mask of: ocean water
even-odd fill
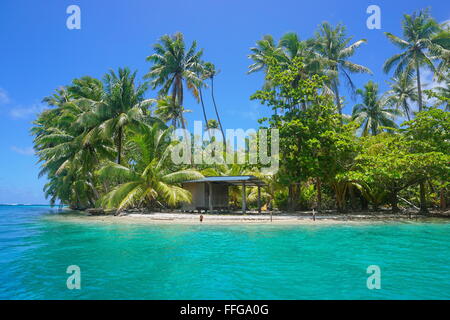
[[[59,212],[46,207],[0,206],[0,299],[450,299],[450,224],[442,221],[426,223],[392,223],[351,226],[285,226],[255,225],[230,226],[186,225],[156,225],[77,223],[50,218]],[[68,290],[66,283],[68,276],[66,270],[69,265],[78,265],[81,271],[81,290]],[[367,289],[367,268],[371,265],[378,265],[381,271],[381,290]]]

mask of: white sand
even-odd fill
[[[337,224],[344,225],[350,225],[372,223],[381,223],[389,221],[408,221],[412,222],[416,219],[411,220],[397,216],[383,215],[326,215],[316,216],[315,222],[311,216],[288,214],[278,214],[272,216],[272,222],[270,215],[264,214],[241,215],[207,214],[203,214],[203,222],[199,221],[200,214],[172,213],[150,213],[146,214],[136,213],[132,213],[122,216],[114,216],[110,215],[102,216],[91,216],[83,214],[77,215],[54,215],[50,218],[58,221],[79,222],[98,222],[110,224],[118,223],[155,224],[178,224],[197,225],[201,224],[214,225],[247,224],[298,225],[333,225]]]

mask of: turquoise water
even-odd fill
[[[399,223],[353,226],[263,226],[151,225],[119,224],[110,225],[67,222],[48,218],[58,212],[45,207],[18,207],[0,206],[0,299],[450,299],[450,223]],[[366,285],[367,275],[366,268],[370,265],[378,265],[381,270],[381,290],[369,290]],[[78,265],[81,270],[81,290],[69,290],[66,286],[68,265]]]

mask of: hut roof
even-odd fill
[[[203,183],[208,182],[217,183],[221,183],[233,185],[241,185],[244,183],[248,186],[264,186],[265,184],[263,181],[256,177],[252,175],[243,175],[241,176],[208,176],[201,179],[193,180],[186,181],[186,183]]]

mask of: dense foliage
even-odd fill
[[[390,208],[394,211],[410,207],[420,208],[422,212],[435,207],[447,208],[450,171],[449,64],[450,50],[450,36],[448,26],[440,25],[425,10],[403,17],[403,38],[387,33],[386,37],[402,51],[387,59],[384,65],[385,73],[394,70],[388,92],[380,92],[378,84],[370,81],[358,90],[350,78],[352,73],[372,73],[368,68],[351,61],[353,54],[367,41],[363,39],[353,42],[342,25],[321,24],[313,38],[304,40],[294,33],[287,33],[277,43],[270,34],[258,41],[248,57],[253,60],[248,72],[265,72],[264,86],[250,97],[273,111],[270,116],[260,120],[261,127],[279,129],[280,169],[272,174],[261,174],[259,164],[175,165],[169,155],[176,143],[170,140],[173,128],[186,127],[184,96],[188,90],[202,107],[202,116],[208,129],[219,129],[225,139],[223,126],[214,94],[214,85],[218,72],[213,64],[202,60],[203,49],[198,49],[195,41],[187,48],[182,34],[164,35],[154,47],[154,52],[147,58],[151,66],[142,83],[138,83],[136,73],[124,68],[107,73],[102,81],[91,77],[76,79],[43,100],[50,107],[40,114],[32,129],[35,149],[42,166],[41,174],[49,179],[44,189],[51,202],[66,204],[75,209],[101,207],[120,211],[131,208],[174,208],[191,199],[191,194],[180,186],[183,181],[200,178],[204,175],[257,175],[267,183],[261,195],[265,208],[282,210],[335,209],[339,211]],[[350,116],[343,113],[346,102],[339,92],[345,86],[357,99]],[[425,68],[431,70],[439,84],[432,89],[424,90],[420,72]],[[242,195],[239,186],[230,189],[230,206],[239,207]],[[251,188],[246,196],[250,206],[256,206],[257,190]],[[159,90],[156,98],[146,98],[149,87]],[[207,109],[206,92],[210,90],[212,110]],[[206,117],[211,110],[216,120]]]

